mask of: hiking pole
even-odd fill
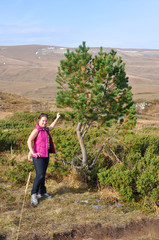
[[[22,218],[23,211],[26,197],[28,187],[31,175],[31,171],[30,170],[29,174],[26,186],[25,191],[23,202],[20,215],[19,224],[17,232],[16,240],[18,240],[20,230]]]

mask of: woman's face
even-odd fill
[[[43,116],[39,121],[39,126],[43,128],[46,127],[47,123],[47,119],[48,120],[46,116]]]

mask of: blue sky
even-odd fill
[[[0,46],[34,44],[41,44],[54,46],[73,47],[78,47],[85,40],[88,47],[99,47],[99,46],[117,48],[134,48],[159,49],[159,0],[0,0]]]

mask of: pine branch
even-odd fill
[[[92,163],[88,168],[91,169],[93,168],[97,159],[99,155],[103,149],[105,145],[105,143],[103,143],[100,149],[99,149],[97,154]]]
[[[83,132],[85,127],[86,127],[88,120],[86,121],[85,122],[82,127],[82,123],[81,126],[81,130],[80,128],[81,132]]]
[[[57,161],[61,161],[65,164],[63,165],[67,164],[72,165],[72,163],[70,162],[68,162],[62,159],[59,159],[55,157],[56,162]]]
[[[107,138],[106,141],[110,142],[109,141],[110,139],[116,136],[118,132],[119,132],[121,128],[118,128],[116,132],[112,135]],[[122,125],[123,125],[123,124],[122,123]]]
[[[122,163],[119,159],[111,148],[109,148],[111,152],[112,152],[119,164],[123,164]]]
[[[89,123],[88,121],[87,126],[83,134],[82,133],[82,137],[83,139],[88,130],[91,125],[90,121]]]
[[[70,165],[74,168],[77,173],[78,173],[78,169],[79,169],[81,168],[74,165],[74,160],[73,158],[71,162],[68,162],[62,159],[59,159],[55,157],[56,162],[57,161],[61,161],[65,164],[63,165],[67,164]]]

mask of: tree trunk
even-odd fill
[[[77,130],[77,135],[81,149],[82,153],[82,162],[83,166],[87,166],[88,164],[87,157],[87,153],[86,149],[82,135],[82,133],[81,129],[82,123],[78,123]]]

